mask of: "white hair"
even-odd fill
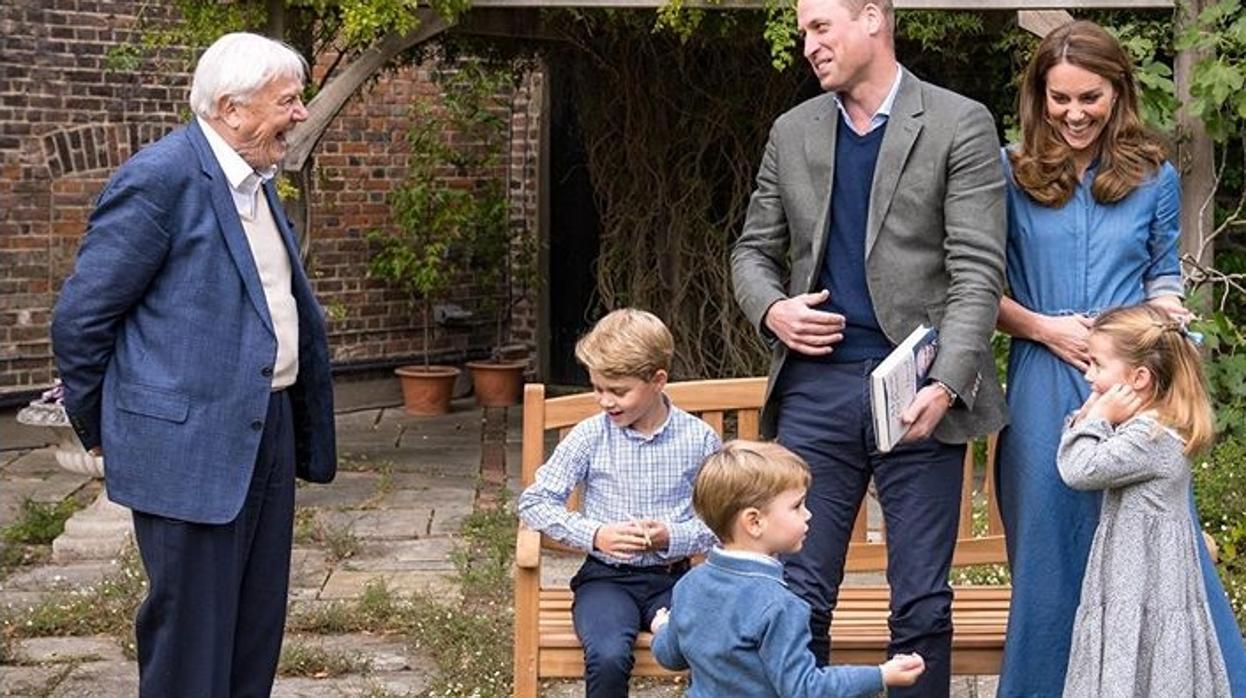
[[[294,78],[305,81],[308,71],[306,60],[289,45],[258,34],[239,32],[224,35],[212,44],[200,57],[192,81],[189,100],[192,111],[206,120],[217,116],[217,106],[221,97],[229,96],[244,104],[253,95],[275,78]]]

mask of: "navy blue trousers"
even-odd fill
[[[283,637],[289,577],[295,486],[294,439],[289,397],[285,391],[273,393],[247,497],[238,518],[224,525],[197,524],[134,511],[135,535],[149,581],[148,595],[136,614],[136,634],[142,698],[220,698],[265,697],[271,692]]]
[[[950,691],[951,593],[948,577],[956,539],[965,445],[945,445],[931,438],[899,446],[887,454],[878,453],[870,408],[869,374],[878,361],[837,364],[789,358],[776,389],[779,402],[778,441],[807,460],[813,476],[806,504],[812,515],[809,533],[801,551],[785,559],[785,575],[791,589],[811,605],[811,647],[820,665],[830,661],[829,629],[843,575],[846,554],[856,515],[873,476],[884,517],[888,553],[887,578],[891,591],[888,654],[919,652],[926,661],[926,671],[914,687],[890,690],[892,696],[948,696]]]
[[[633,664],[633,645],[640,629],[647,630],[658,609],[670,606],[671,592],[675,582],[689,569],[685,561],[669,568],[620,566],[609,565],[589,556],[570,582],[573,595],[572,615],[574,626],[585,652],[586,695],[590,698],[626,698]]]

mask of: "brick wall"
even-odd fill
[[[111,70],[110,51],[135,37],[137,3],[96,0],[46,0],[0,5],[0,395],[44,387],[55,378],[48,331],[57,289],[70,270],[93,200],[113,170],[141,146],[155,140],[189,118],[185,102],[190,75],[163,68],[169,61],[142,60],[135,69]],[[330,341],[334,361],[342,367],[416,357],[421,343],[421,321],[400,294],[365,275],[369,252],[364,238],[368,230],[389,225],[385,195],[400,182],[406,169],[405,138],[411,98],[433,91],[421,69],[410,68],[388,74],[351,99],[316,151],[307,265],[319,298],[330,311]],[[514,198],[513,223],[535,235],[536,112],[530,95],[541,86],[538,74],[514,96],[512,160],[505,169]],[[480,307],[486,295],[506,293],[504,288],[479,288],[470,276],[463,278],[452,299],[479,317],[465,326],[437,333],[432,353],[446,362],[485,354],[493,341],[492,324]],[[158,4],[146,3],[148,20],[172,20]],[[527,314],[519,313],[519,339],[535,336]]]

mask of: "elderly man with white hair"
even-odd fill
[[[288,131],[308,116],[300,97],[308,66],[290,46],[255,34],[236,33],[219,38],[199,59],[189,96],[196,119],[140,151],[119,168],[101,194],[78,253],[75,269],[62,288],[52,324],[54,352],[66,390],[66,410],[84,446],[106,457],[106,486],[111,499],[133,509],[136,539],[151,586],[135,620],[142,696],[264,696],[270,693],[281,646],[286,608],[296,475],[314,482],[330,482],[336,469],[331,377],[324,320],[299,260],[296,238],[271,182],[286,149]]]

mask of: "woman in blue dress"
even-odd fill
[[[1178,173],[1165,159],[1162,144],[1145,132],[1138,115],[1136,90],[1130,61],[1117,42],[1098,25],[1081,20],[1052,31],[1039,46],[1025,73],[1020,99],[1021,143],[1003,153],[1008,182],[1008,296],[1001,303],[999,328],[1013,337],[1007,379],[1011,426],[1002,433],[998,461],[998,487],[1014,587],[998,696],[1061,696],[1070,647],[1071,630],[1091,541],[1099,518],[1099,492],[1075,492],[1062,483],[1054,463],[1064,417],[1083,403],[1090,389],[1083,376],[1088,360],[1086,340],[1092,317],[1107,308],[1147,301],[1160,306],[1176,317],[1185,318],[1178,256],[1180,191]],[[1235,698],[1246,698],[1246,649],[1221,584],[1204,548],[1201,552],[1204,582]]]

